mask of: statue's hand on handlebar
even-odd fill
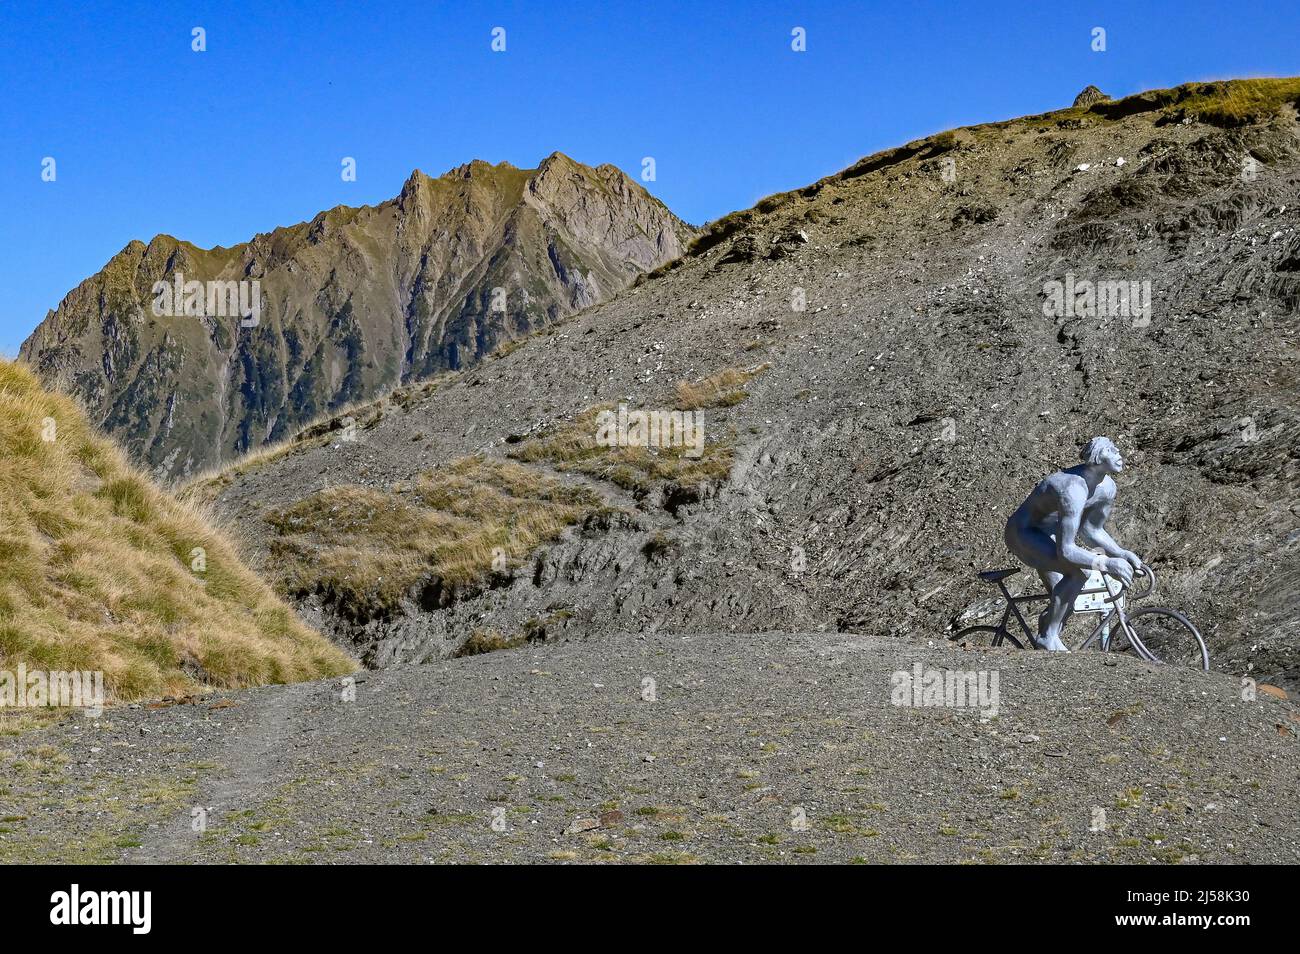
[[[1120,558],[1128,562],[1134,571],[1140,573],[1144,565],[1140,557],[1135,553],[1131,551],[1125,551],[1121,553]]]
[[[1120,580],[1126,587],[1132,585],[1134,566],[1125,558],[1110,557],[1103,561],[1103,571],[1109,576]]]

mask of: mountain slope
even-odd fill
[[[357,441],[325,429],[279,456],[235,469],[192,489],[247,527],[260,561],[311,618],[374,666],[459,653],[476,630],[486,642],[576,637],[615,631],[833,631],[942,640],[955,613],[974,619],[994,609],[974,570],[1012,565],[1001,539],[1006,517],[1044,474],[1076,461],[1080,444],[1099,433],[1117,440],[1128,459],[1110,529],[1159,571],[1159,602],[1184,609],[1205,632],[1219,670],[1300,687],[1300,389],[1296,374],[1300,277],[1300,80],[1198,84],[937,135],[864,159],[843,172],[715,222],[683,259],[616,297],[526,340],[509,354],[364,411]],[[601,494],[595,513],[553,539],[507,550],[503,561],[482,550],[477,578],[446,586],[444,541],[429,542],[426,568],[399,599],[359,600],[348,560],[366,512],[320,506],[345,491],[444,520],[424,489],[504,458],[532,469],[537,487],[555,478]],[[594,446],[596,409],[621,402],[633,409],[674,409],[704,391],[705,462],[696,466],[676,452]],[[1052,310],[1054,283],[1138,281],[1129,314]],[[317,555],[325,570],[303,577]]]
[[[94,420],[162,478],[179,480],[239,454],[282,439],[324,414],[436,372],[471,364],[501,345],[600,300],[645,272],[679,255],[694,232],[614,166],[587,167],[555,152],[532,171],[475,161],[435,179],[415,170],[395,199],[373,207],[336,207],[304,223],[262,234],[242,245],[205,250],[167,236],[129,244],[100,271],[72,291],[23,344],[21,354],[46,381],[80,397]],[[174,282],[204,282],[202,304],[184,313],[185,295],[171,304],[176,316],[155,314],[155,281]],[[213,282],[243,282],[244,303],[261,305],[251,328],[219,293],[209,301]]]
[[[128,465],[116,447],[93,431],[71,399],[42,390],[33,375],[20,365],[0,361],[0,672],[12,674],[22,665],[41,672],[102,670],[106,696],[118,700],[184,693],[205,687],[233,687],[316,678],[352,671],[352,661],[305,625],[242,563],[234,545],[209,524],[200,510],[177,502]]]

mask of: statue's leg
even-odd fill
[[[1039,570],[1038,574],[1045,588],[1048,598],[1044,607],[1038,618],[1036,642],[1041,642],[1047,632],[1050,621],[1052,604],[1050,596],[1063,578],[1061,573],[1049,570]]]
[[[1076,566],[1060,558],[1055,538],[1026,520],[1017,511],[1008,522],[1005,537],[1009,550],[1037,572],[1050,595],[1047,607],[1039,618],[1039,633],[1035,643],[1040,648],[1062,651],[1066,649],[1058,636],[1078,594],[1086,583],[1087,575]]]
[[[1049,607],[1047,626],[1039,641],[1039,648],[1057,651],[1066,651],[1067,647],[1060,641],[1060,632],[1073,610],[1074,602],[1086,584],[1088,575],[1076,567],[1073,572],[1065,574],[1053,589]]]
[[[1053,571],[1057,569],[1059,561],[1055,541],[1051,536],[1025,520],[1017,512],[1008,521],[1004,536],[1005,543],[1010,551],[1027,565],[1040,573]]]

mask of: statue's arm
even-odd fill
[[[1058,555],[1060,559],[1085,569],[1090,569],[1094,556],[1075,542],[1079,530],[1087,493],[1080,487],[1067,487],[1060,496],[1059,522],[1056,536]]]
[[[1080,536],[1086,546],[1094,546],[1100,549],[1108,556],[1123,559],[1135,569],[1140,569],[1142,561],[1138,555],[1124,548],[1109,534],[1104,525],[1111,512],[1113,502],[1112,498],[1101,502],[1083,514],[1080,529]]]

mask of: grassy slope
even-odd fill
[[[1300,77],[1243,79],[1187,83],[1174,88],[1150,90],[1116,100],[1107,99],[1087,107],[1070,107],[1037,115],[944,131],[913,143],[876,153],[807,187],[767,196],[750,209],[736,210],[705,226],[691,245],[686,256],[703,254],[765,214],[791,203],[799,195],[810,197],[832,182],[850,179],[925,151],[934,156],[959,146],[962,136],[1015,124],[1056,126],[1061,121],[1076,120],[1086,125],[1143,113],[1160,112],[1162,122],[1177,122],[1188,116],[1221,127],[1233,127],[1271,117],[1288,106],[1300,110]],[[663,264],[640,280],[648,280],[680,266],[682,258]]]
[[[176,501],[130,467],[117,447],[94,431],[71,399],[43,390],[26,367],[4,361],[0,365],[0,669],[12,670],[20,663],[45,670],[102,670],[109,696],[119,700],[186,692],[208,685],[228,687],[294,681],[344,673],[356,667],[347,656],[305,625],[242,563],[234,545],[211,525],[198,508]]]
[[[411,483],[384,490],[351,485],[332,486],[268,517],[282,535],[273,546],[275,563],[282,568],[282,586],[293,596],[322,591],[347,613],[361,618],[394,610],[413,587],[435,577],[445,586],[483,587],[493,573],[512,567],[543,543],[557,539],[565,529],[606,508],[597,495],[584,488],[567,486],[541,472],[510,462],[471,456],[458,460]]]

